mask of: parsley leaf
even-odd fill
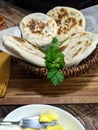
[[[52,82],[54,86],[56,86],[60,83],[64,81],[64,76],[62,72],[61,71],[62,68],[65,67],[64,55],[63,54],[60,50],[59,47],[57,38],[55,38],[57,37],[53,38],[52,44],[45,50],[46,58],[46,59],[45,63],[48,69],[47,79],[48,79]]]
[[[60,83],[64,81],[64,76],[60,71],[55,69],[52,69],[48,72],[47,79],[51,79],[50,80],[54,85],[55,86],[56,86]]]

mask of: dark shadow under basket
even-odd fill
[[[79,64],[77,66],[73,66],[69,68],[62,69],[62,73],[63,72],[65,77],[70,77],[77,76],[84,73],[90,68],[96,64],[98,63],[98,44],[96,48],[91,54],[92,55],[90,55],[84,60]],[[38,67],[26,62],[21,60],[14,57],[13,58],[13,59],[15,63],[16,64],[20,66],[26,70],[27,71],[29,71],[36,75],[40,77],[46,77],[48,70],[47,68],[42,67]]]

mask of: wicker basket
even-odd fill
[[[0,15],[0,30],[6,29],[7,27],[7,25],[4,18],[2,18],[4,17]]]
[[[77,66],[73,66],[69,68],[62,69],[62,73],[63,72],[65,77],[68,77],[77,76],[84,73],[90,68],[94,66],[94,65],[98,63],[98,44],[96,48],[93,52],[92,52],[90,56],[89,56],[79,64]],[[21,60],[14,57],[13,58],[13,59],[15,63],[16,64],[20,66],[26,70],[27,71],[29,71],[36,75],[36,76],[41,77],[46,77],[48,70],[47,68],[42,67],[38,67],[26,62]]]

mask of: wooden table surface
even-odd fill
[[[44,103],[51,102],[51,104],[60,104],[65,103],[63,104],[69,103],[73,104],[74,103],[98,103],[98,65],[94,66],[84,74],[81,75],[81,76],[70,78],[66,78],[64,82],[58,86],[56,87],[54,87],[50,81],[46,79],[36,77],[31,73],[30,73],[25,70],[24,70],[22,66],[16,65],[16,63],[12,63],[11,72],[11,74],[8,86],[5,97],[4,98],[0,98],[0,104],[22,104],[29,103],[27,104],[34,103]],[[22,9],[11,6],[7,8],[1,8],[0,10],[0,14],[3,15],[7,22],[8,26],[12,26],[19,25],[19,23],[24,16],[30,12],[25,11]]]
[[[0,117],[1,119],[5,117],[9,112],[18,107],[21,105],[38,103],[55,105],[73,114],[76,118],[80,120],[80,121],[84,126],[87,130],[98,130],[98,80],[98,66],[96,65],[85,73],[80,76],[66,79],[63,83],[56,87],[52,87],[54,86],[48,80],[40,78],[35,77],[32,73],[25,71],[22,67],[17,65],[14,63],[12,63],[11,75],[10,78],[6,94],[4,98],[0,98]],[[29,13],[29,12],[14,6],[9,6],[11,7],[4,8],[0,8],[0,15],[2,15],[5,17],[6,21],[9,26],[13,26],[18,25],[21,20],[25,15]]]

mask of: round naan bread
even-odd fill
[[[93,52],[96,47],[98,43],[98,34],[94,34],[89,32],[78,32],[72,36],[60,45],[60,49],[63,54],[64,54],[64,58],[66,65],[65,67],[69,67],[74,65],[78,65],[81,61],[85,59]],[[29,43],[23,39],[15,36],[3,36],[4,45],[10,52],[14,52],[15,55],[19,57],[23,60],[33,64],[34,65],[40,66],[42,67],[46,67],[45,60],[45,54],[37,47]]]
[[[15,57],[19,57],[19,58],[32,64],[35,65],[43,67],[45,67],[45,54],[37,47],[29,43],[25,40],[19,37],[13,36],[3,36],[4,45],[6,48],[7,49],[11,52],[12,52],[17,56]]]
[[[98,43],[98,34],[93,34],[89,32],[79,32],[77,33],[72,36],[60,46],[60,49],[63,54],[64,54],[64,58],[66,65],[66,67],[68,67],[79,64],[82,60],[86,59],[94,50],[96,47]]]
[[[22,34],[23,38],[25,39],[32,44],[38,46],[44,46],[50,44],[52,41],[53,37],[55,37],[57,32],[57,25],[54,19],[50,17],[45,14],[41,13],[32,13],[32,14],[25,16],[20,23],[20,27]]]
[[[57,24],[57,29],[58,27],[57,32],[57,37],[60,42],[65,40],[66,38],[70,36],[75,32],[78,30],[79,32],[79,30],[83,30],[84,32],[85,28],[85,18],[84,16],[80,11],[70,7],[56,6],[58,7],[56,7],[52,9],[47,12],[47,15],[51,17],[55,20]]]

